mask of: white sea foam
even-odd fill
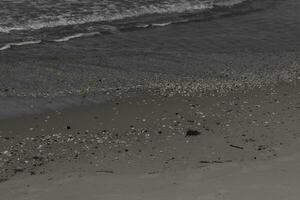
[[[165,23],[153,23],[152,26],[159,26],[157,27],[167,26],[173,23],[171,22],[167,22]]]
[[[89,33],[80,33],[68,36],[58,39],[52,40],[55,42],[64,42],[74,39],[82,37],[86,37],[91,36],[98,35],[101,33],[97,32],[93,32]]]
[[[238,4],[242,3],[248,0],[234,0],[226,1],[222,0],[220,1],[215,1],[214,4],[218,6],[226,7],[230,7],[235,5]]]
[[[139,28],[147,28],[151,25],[147,24],[137,24],[136,27]]]
[[[78,8],[79,11],[73,11],[72,9],[68,9],[68,4],[62,4],[59,8],[59,4],[55,5],[48,2],[50,10],[48,13],[41,13],[41,16],[36,18],[32,18],[28,15],[22,16],[22,21],[15,20],[13,21],[4,21],[0,22],[0,32],[8,33],[12,31],[21,30],[40,29],[48,27],[50,28],[59,26],[76,25],[97,22],[107,22],[146,15],[175,13],[192,12],[203,10],[212,9],[215,5],[222,6],[231,6],[246,1],[244,0],[205,0],[201,1],[197,0],[165,0],[154,2],[156,1],[145,1],[146,3],[128,0],[126,4],[123,2],[108,0],[101,2],[90,2],[90,13],[86,15],[87,9],[82,8]],[[58,16],[53,16],[53,12],[50,11],[56,8],[58,13]],[[7,15],[13,15],[14,13],[10,14],[7,10]],[[13,16],[6,19],[13,19]],[[32,9],[36,9],[33,4]],[[15,24],[12,27],[11,24]],[[11,25],[4,25],[9,24]]]
[[[7,44],[3,46],[0,48],[0,52],[1,51],[11,48],[11,45],[9,44]]]
[[[0,32],[5,33],[9,33],[13,31],[27,30],[26,29],[25,27],[0,27]]]
[[[38,44],[42,42],[41,40],[36,40],[32,41],[27,41],[12,43],[5,44],[4,46],[0,47],[0,51],[6,50],[14,46],[22,46],[27,45]]]
[[[91,36],[98,35],[101,33],[99,32],[92,32],[88,33],[79,33],[72,35],[57,39],[53,40],[53,42],[65,42],[74,39],[82,37],[87,37]],[[29,45],[38,44],[42,42],[42,40],[35,40],[31,41],[26,41],[20,42],[8,43],[0,47],[0,51],[3,51],[9,49],[14,46],[20,46]]]

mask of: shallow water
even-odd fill
[[[66,0],[54,1],[46,0],[37,2],[24,0],[22,1],[7,1],[0,3],[1,10],[0,15],[1,19],[0,26],[0,50],[6,50],[14,46],[18,46],[30,44],[33,41],[41,40],[45,42],[64,42],[66,37],[71,39],[89,36],[96,35],[90,33],[107,34],[113,34],[117,32],[132,31],[147,28],[163,27],[168,25],[211,20],[231,16],[241,16],[245,14],[270,9],[277,0],[265,0],[261,1],[253,0],[172,0],[159,1],[149,0],[138,1],[134,0],[122,1],[92,1],[88,0],[82,1],[64,1]]]
[[[1,11],[0,15],[1,19],[0,26],[0,31],[7,32],[14,30],[31,29],[39,29],[47,27],[54,27],[58,26],[82,24],[92,22],[111,22],[111,21],[148,15],[161,15],[159,14],[171,15],[175,13],[187,13],[198,12],[202,10],[211,9],[216,6],[221,6],[226,7],[241,3],[246,0],[162,0],[108,0],[60,0],[56,1],[50,0],[31,1],[25,0],[10,0],[0,2]]]
[[[191,1],[176,0],[156,1],[151,0],[137,1],[130,0],[125,2],[121,1],[68,1],[62,0],[53,2],[49,0],[34,2],[21,1],[10,1],[0,2],[2,8],[0,14],[1,19],[0,26],[0,51],[25,45],[56,42],[66,42],[70,40],[97,36],[98,38],[90,38],[90,41],[114,38],[118,38],[118,33],[122,33],[122,39],[116,43],[127,46],[132,50],[141,47],[128,44],[128,39],[136,38],[135,43],[145,43],[142,48],[150,49],[152,45],[157,49],[163,48],[169,51],[179,51],[183,48],[188,51],[192,49],[206,53],[223,51],[227,49],[234,50],[241,48],[245,51],[264,51],[268,50],[277,51],[294,50],[299,46],[297,38],[299,34],[299,2],[295,0],[282,1],[278,0],[265,0],[261,1],[253,0],[228,0],[218,1],[214,0],[202,1],[189,0]],[[83,40],[82,45],[87,42]],[[162,48],[161,42],[165,44]]]
[[[135,72],[153,72],[157,73],[196,76],[207,80],[208,86],[210,77],[218,78],[221,71],[228,70],[231,80],[240,77],[240,72],[259,73],[261,69],[267,69],[270,73],[284,68],[299,67],[299,50],[300,21],[299,12],[300,4],[298,0],[288,0],[284,1],[276,0],[253,1],[249,0],[231,7],[223,8],[218,7],[205,12],[199,12],[181,15],[171,15],[160,17],[147,16],[115,22],[111,24],[101,23],[94,23],[75,26],[62,26],[37,30],[17,31],[1,34],[0,39],[3,44],[3,51],[0,51],[0,91],[2,96],[12,96],[16,95],[25,96],[65,96],[104,91],[108,88],[136,88],[142,85],[146,86],[162,80],[146,74],[142,75]],[[170,18],[175,19],[188,19],[188,22],[173,24],[168,23]],[[31,38],[30,42],[24,41],[24,35]],[[263,75],[261,82],[266,82],[267,76]],[[83,32],[89,27],[88,32]],[[19,45],[18,41],[25,45]]]

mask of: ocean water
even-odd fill
[[[190,71],[193,75],[193,70],[203,67],[203,60],[198,60],[201,55],[219,53],[247,53],[298,52],[300,47],[299,37],[300,33],[300,0],[294,0],[38,0],[6,0],[0,2],[0,62],[9,65],[16,60],[20,62],[37,60],[50,63],[54,60],[58,60],[62,63],[77,61],[77,63],[106,66],[113,68],[128,70],[161,71],[166,67],[166,71]],[[85,55],[84,58],[76,55]]]
[[[267,0],[261,2],[252,0],[41,0],[37,1],[21,0],[8,0],[0,2],[0,50],[6,50],[12,47],[25,45],[38,44],[43,41],[48,42],[64,42],[72,39],[96,35],[106,33],[114,33],[120,31],[133,30],[147,28],[160,27],[180,23],[185,23],[233,14],[249,12],[257,10],[264,9],[272,4]]]
[[[41,0],[37,1],[21,0],[7,0],[0,2],[1,11],[0,16],[1,17],[0,28],[1,32],[8,32],[14,30],[35,29],[39,29],[47,27],[52,27],[68,25],[82,24],[92,22],[108,22],[141,16],[150,15],[170,14],[179,13],[189,13],[198,12],[202,10],[211,9],[216,6],[229,7],[241,3],[246,0]]]

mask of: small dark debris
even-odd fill
[[[168,164],[169,162],[170,161],[175,160],[175,157],[171,157],[170,159],[166,160],[166,162],[164,163]]]
[[[148,174],[158,174],[160,172],[156,171],[151,171],[153,172],[148,172]]]
[[[187,122],[191,123],[195,123],[195,121],[193,120],[187,120]]]
[[[185,137],[196,136],[201,134],[202,133],[196,130],[193,130],[189,129],[186,133]]]
[[[70,128],[71,130],[71,126],[67,126],[68,131]]]
[[[225,163],[232,162],[232,160],[223,160],[225,161],[217,160],[209,161],[201,160],[203,161],[199,161],[199,163],[206,164],[219,163]]]
[[[267,147],[263,145],[259,145],[258,149],[257,150],[259,151],[268,149],[267,148]]]
[[[234,145],[232,145],[232,144],[228,146],[239,149],[244,149],[244,148],[240,146]]]
[[[33,156],[32,159],[42,161],[43,159],[43,157],[37,156]]]
[[[232,162],[232,160],[227,160],[223,161],[217,160],[216,161],[212,161],[212,163],[225,163]]]
[[[199,162],[204,164],[211,163],[209,161],[199,161]]]
[[[98,170],[95,172],[100,173],[111,173],[109,174],[115,173],[111,170]]]

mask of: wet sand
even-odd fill
[[[234,91],[223,94],[214,92],[198,97],[177,95],[171,96],[154,95],[145,91],[137,96],[122,98],[100,104],[76,107],[59,111],[4,120],[0,120],[0,153],[1,174],[0,192],[5,195],[3,199],[83,199],[166,199],[239,199],[243,196],[248,198],[271,199],[281,198],[296,199],[299,194],[296,188],[300,179],[296,178],[300,161],[297,146],[299,138],[300,106],[300,90],[298,82],[288,83],[283,82],[265,87]]]
[[[177,94],[187,96],[198,96],[202,94],[213,92],[225,93],[232,90],[242,90],[251,88],[262,87],[280,82],[289,82],[297,79],[300,75],[300,61],[299,52],[247,53],[216,53],[212,54],[188,53],[183,54],[174,52],[164,53],[150,53],[146,55],[133,55],[121,52],[114,56],[100,53],[99,49],[90,51],[83,48],[73,48],[55,45],[48,48],[39,48],[19,49],[1,54],[0,83],[0,119],[17,117],[21,115],[49,112],[64,108],[110,101],[116,98],[123,98],[129,96],[138,96],[140,91],[165,95],[172,95]],[[49,54],[53,55],[50,57],[44,57]],[[107,62],[110,59],[113,63]],[[80,55],[86,55],[84,58]]]

